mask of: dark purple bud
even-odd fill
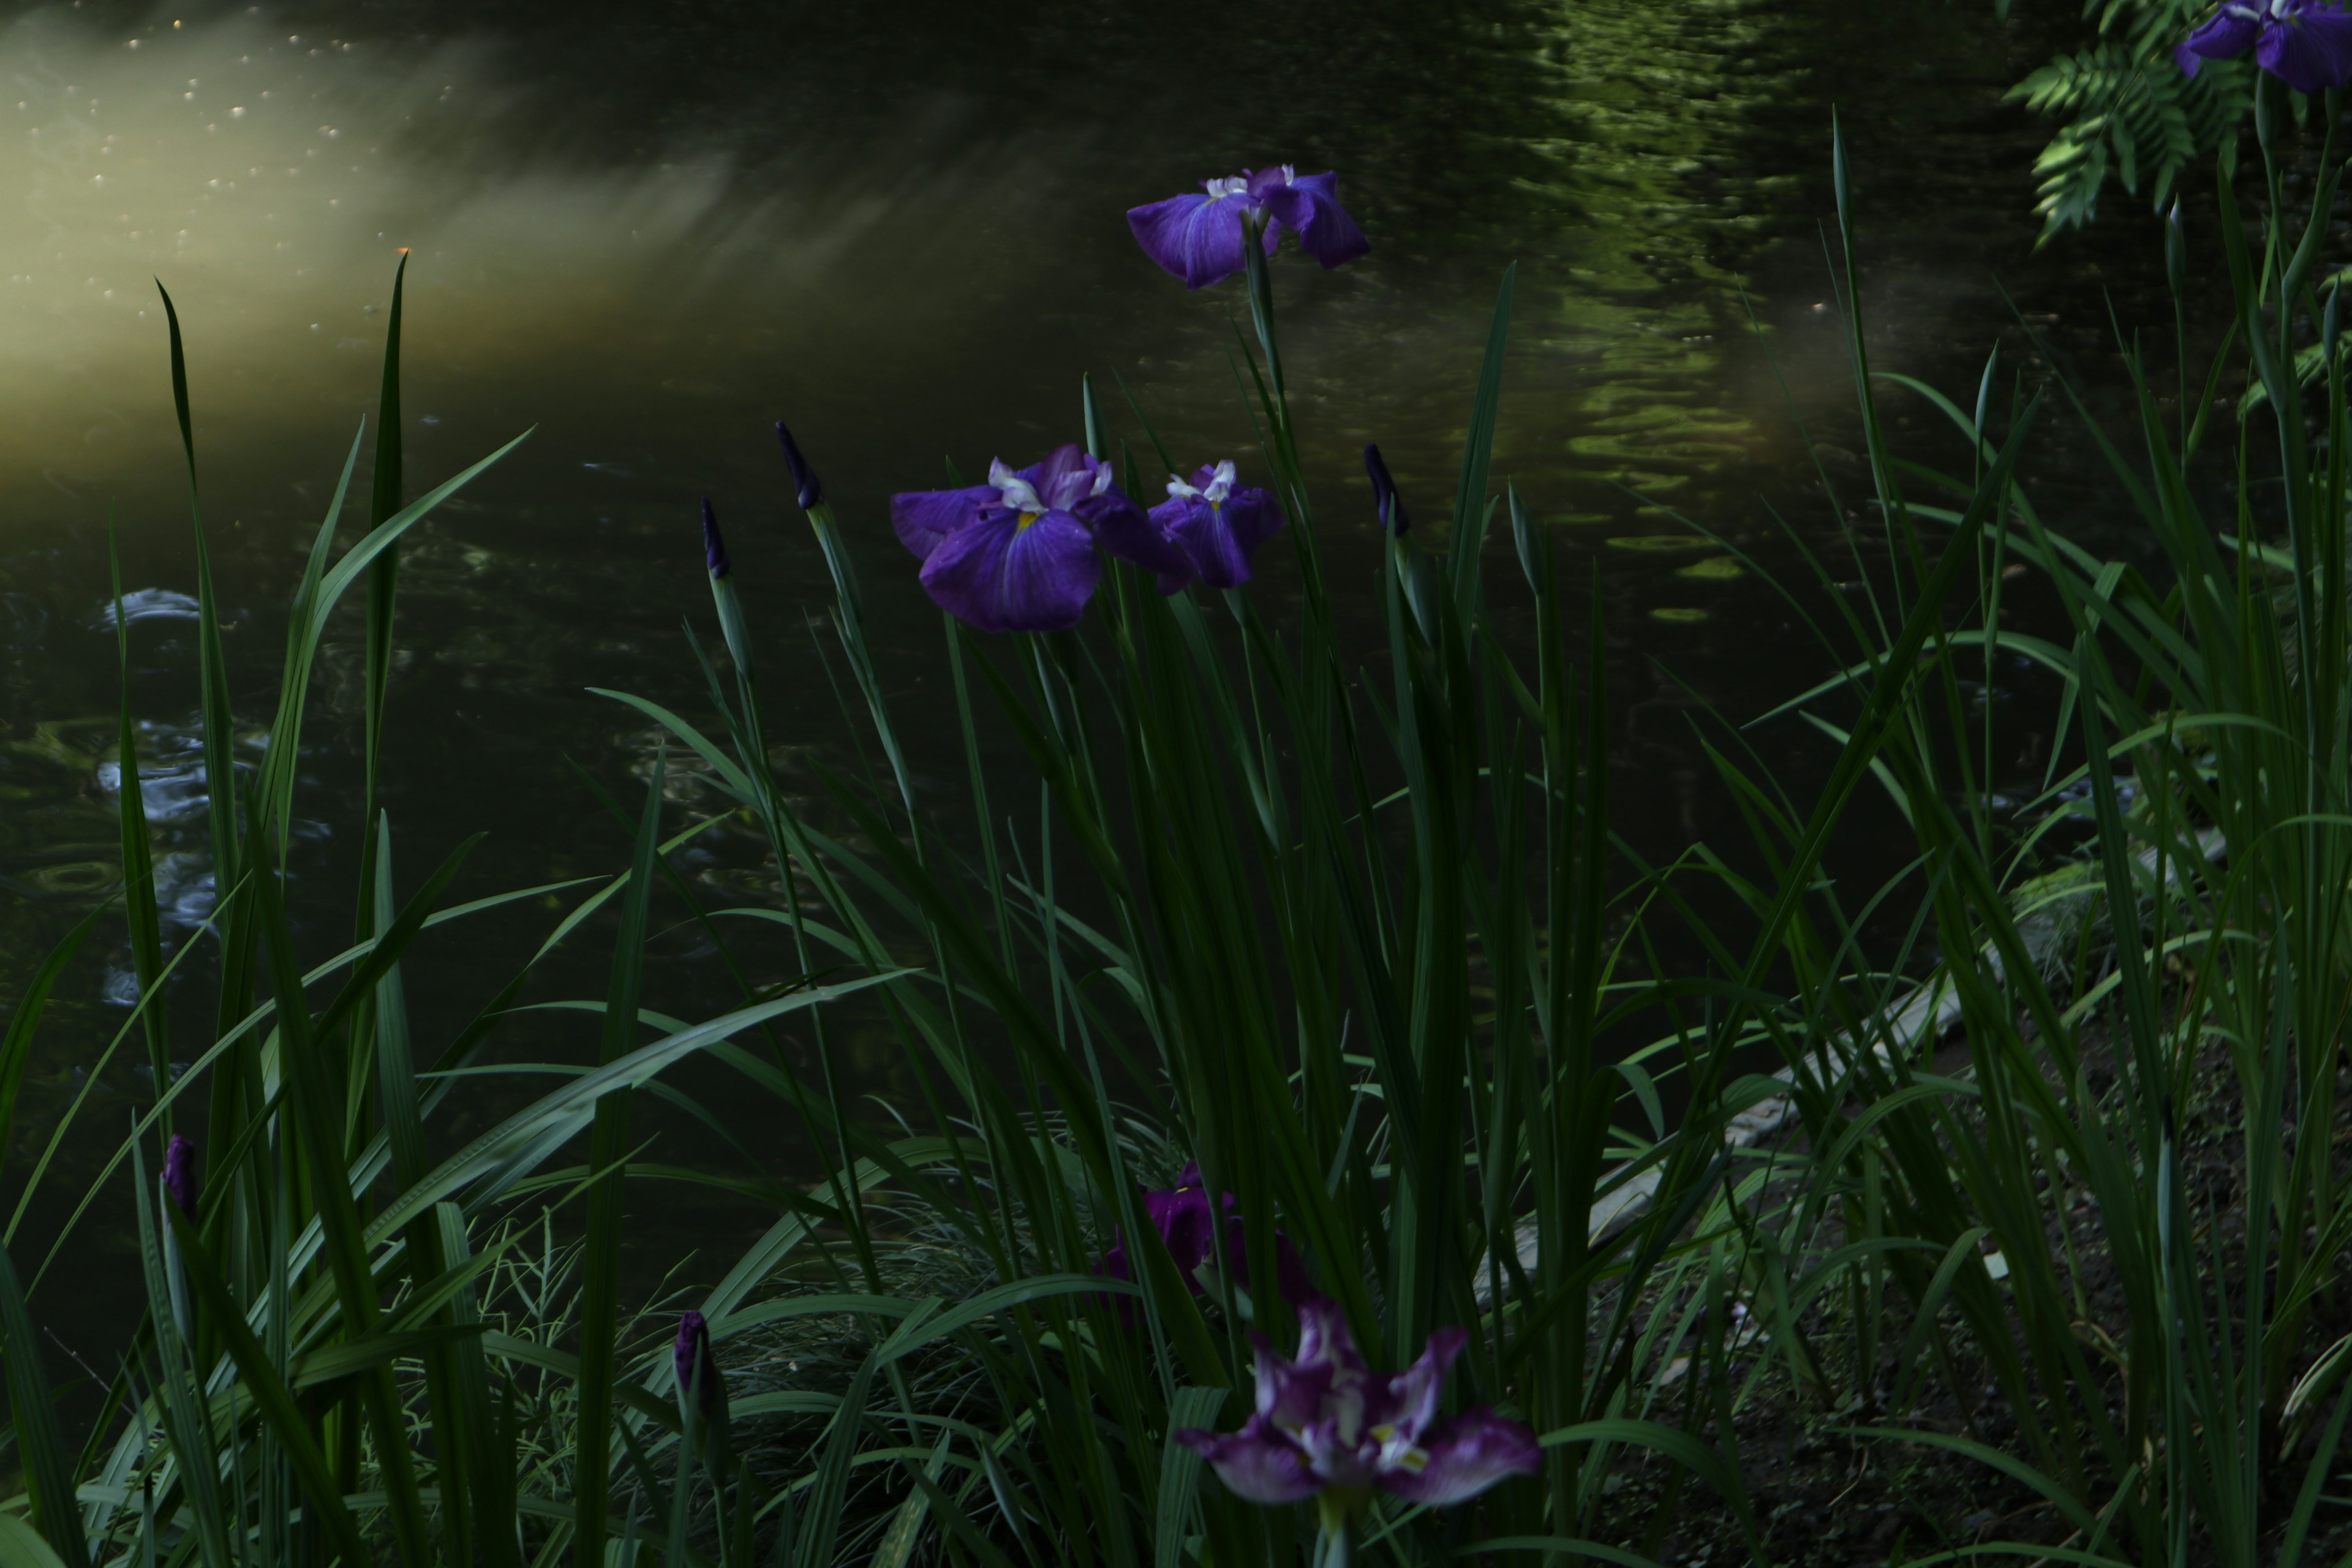
[[[200,1187],[194,1143],[184,1135],[175,1134],[169,1140],[164,1158],[162,1183],[164,1194],[192,1223],[196,1219]]]
[[[709,500],[706,496],[701,502],[703,539],[708,570],[713,579],[722,579],[731,575],[731,563]]]
[[[1391,474],[1376,444],[1368,444],[1364,448],[1365,466],[1375,493],[1376,510],[1384,528],[1392,535],[1402,535],[1409,526],[1409,519]]]
[[[784,456],[796,485],[798,503],[803,510],[812,509],[822,500],[821,484],[798,447],[787,426],[780,420],[775,428]]]
[[[706,1319],[698,1310],[688,1310],[680,1317],[674,1352],[674,1362],[681,1405],[691,1408],[698,1418],[708,1420],[723,1410],[723,1384],[711,1352]]]

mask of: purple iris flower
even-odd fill
[[[986,631],[1048,631],[1076,626],[1097,584],[1100,566],[1095,545],[1160,574],[1164,590],[1198,574],[1186,551],[1113,484],[1110,468],[1073,444],[1017,472],[994,460],[987,485],[894,495],[891,505],[893,525],[901,542],[924,563],[919,579],[937,604],[968,624]]]
[[[1262,1335],[1255,1336],[1255,1412],[1240,1430],[1226,1435],[1189,1428],[1173,1435],[1207,1458],[1232,1491],[1265,1505],[1297,1502],[1331,1489],[1350,1508],[1374,1485],[1415,1503],[1444,1507],[1466,1500],[1513,1474],[1533,1474],[1540,1466],[1538,1445],[1530,1428],[1481,1407],[1441,1422],[1438,1408],[1444,1378],[1468,1338],[1460,1328],[1433,1334],[1422,1357],[1402,1373],[1383,1379],[1368,1370],[1337,1303],[1317,1299],[1300,1305],[1301,1335],[1297,1358],[1284,1361]]]
[[[702,500],[702,525],[708,571],[713,579],[724,579],[731,574],[731,563],[709,500],[706,497]]]
[[[1236,487],[1235,465],[1229,460],[1198,468],[1189,481],[1171,475],[1168,484],[1169,500],[1150,510],[1150,520],[1182,545],[1205,582],[1214,587],[1230,588],[1250,580],[1255,550],[1285,525],[1284,516],[1273,495],[1264,489]],[[1160,584],[1164,593],[1182,584],[1163,578]]]
[[[196,1220],[200,1190],[195,1145],[184,1135],[173,1134],[167,1143],[162,1176],[162,1187],[164,1194],[192,1223]]]
[[[1187,1163],[1172,1188],[1143,1194],[1145,1213],[1160,1234],[1193,1294],[1206,1295],[1208,1267],[1214,1250],[1217,1222],[1196,1161]],[[1275,1239],[1278,1291],[1286,1301],[1297,1302],[1316,1298],[1302,1258],[1286,1234],[1276,1230]],[[1235,1195],[1229,1191],[1222,1195],[1226,1237],[1225,1267],[1233,1280],[1246,1289],[1249,1282],[1245,1237]],[[1108,1278],[1127,1280],[1134,1277],[1122,1237],[1116,1237],[1099,1269]],[[1131,1315],[1132,1307],[1122,1298],[1121,1311]]]
[[[1297,232],[1303,248],[1328,269],[1365,255],[1370,242],[1338,201],[1336,173],[1299,176],[1294,165],[1284,164],[1202,182],[1205,195],[1184,195],[1130,209],[1127,216],[1137,241],[1152,260],[1195,289],[1218,282],[1245,268],[1245,215],[1257,212],[1264,221],[1262,244],[1267,256],[1275,252],[1283,227]]]
[[[2195,77],[2204,59],[2233,58],[2252,49],[2257,64],[2299,92],[2314,95],[2352,80],[2352,18],[2329,0],[2231,0],[2175,49],[2175,59],[2185,75]]]

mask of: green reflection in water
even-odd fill
[[[1809,16],[1800,8],[1752,0],[1685,0],[1673,5],[1559,5],[1544,37],[1545,55],[1557,64],[1559,110],[1574,132],[1551,148],[1565,201],[1574,209],[1574,242],[1552,303],[1554,342],[1571,346],[1577,375],[1563,402],[1566,461],[1583,484],[1665,493],[1751,460],[1761,438],[1753,417],[1727,398],[1726,344],[1745,331],[1740,269],[1786,221],[1797,178],[1769,172],[1782,150],[1765,116],[1807,89]]]

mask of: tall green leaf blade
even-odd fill
[[[612,1173],[598,1181],[590,1194],[583,1279],[574,1538],[580,1561],[601,1562],[608,1528],[609,1474],[607,1458],[614,1365],[625,1171],[618,1169],[629,1152],[631,1093],[625,1087],[596,1100],[590,1168]],[[666,772],[666,752],[656,755],[636,840],[612,963],[600,1060],[607,1068],[629,1057],[638,1030],[646,937],[660,828]]]
[[[12,1014],[5,1035],[0,1035],[0,1151],[5,1151],[12,1131],[15,1106],[29,1060],[31,1047],[49,996],[59,975],[77,954],[106,908],[102,905],[88,913],[50,952],[26,984]]]
[[[1456,613],[1466,626],[1475,615],[1479,563],[1488,515],[1487,489],[1511,312],[1517,263],[1506,268],[1495,305],[1465,447],[1449,542],[1449,565]]]
[[[70,1454],[65,1443],[43,1364],[40,1344],[7,1251],[0,1247],[0,1342],[12,1414],[32,1505],[31,1522],[68,1568],[89,1568],[89,1560],[71,1478]]]

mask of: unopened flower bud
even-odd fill
[[[731,563],[709,500],[706,496],[701,502],[702,527],[707,567],[713,579],[722,579],[731,575]]]
[[[804,511],[813,508],[822,500],[821,483],[800,450],[788,426],[780,420],[775,428],[785,458],[796,486],[798,504]]]
[[[1368,444],[1363,450],[1365,465],[1374,490],[1377,512],[1385,529],[1392,535],[1402,535],[1409,526],[1409,520],[1393,479],[1376,444]]]

